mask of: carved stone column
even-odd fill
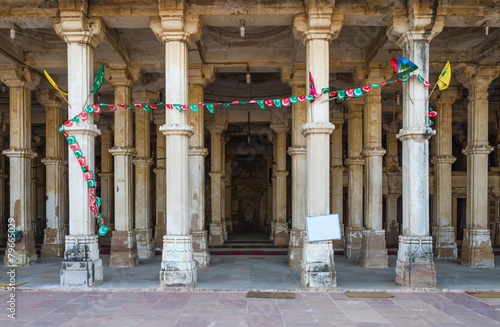
[[[348,258],[358,259],[361,255],[361,251],[363,232],[363,167],[365,160],[361,157],[363,134],[363,121],[362,117],[363,103],[363,98],[359,98],[349,100],[348,126],[348,157],[345,161],[348,168],[348,207],[347,220],[348,224],[345,234],[346,241],[344,255]]]
[[[0,152],[0,244],[6,244],[7,235],[8,229],[8,223],[7,219],[9,215],[7,214],[8,206],[5,200],[5,179],[9,176],[5,174],[6,170],[5,156]],[[6,124],[3,118],[0,124],[0,151],[5,150],[6,144]]]
[[[335,126],[335,129],[332,134],[331,139],[331,147],[330,151],[331,157],[331,201],[330,203],[331,213],[339,215],[341,234],[341,239],[333,241],[334,248],[344,248],[345,244],[345,236],[343,220],[343,176],[345,169],[342,162],[343,156],[343,149],[342,138],[343,130],[342,126],[344,122],[344,115],[343,111],[334,111],[332,122]]]
[[[276,179],[276,218],[274,224],[274,244],[278,246],[283,246],[288,245],[289,241],[288,227],[287,224],[286,217],[287,181],[288,172],[286,170],[286,139],[288,127],[284,125],[272,124],[271,129],[277,134],[276,145],[276,167],[277,169],[275,173]]]
[[[224,244],[224,232],[221,213],[222,201],[222,193],[221,195],[223,171],[222,170],[222,133],[225,127],[223,124],[221,125],[213,125],[209,127],[209,129],[211,136],[211,171],[209,175],[211,179],[211,201],[212,221],[210,224],[210,229],[209,242],[210,246],[219,246]]]
[[[164,238],[160,278],[160,285],[165,286],[179,286],[194,287],[197,282],[197,270],[193,255],[192,237],[190,233],[189,212],[189,139],[193,134],[193,128],[188,125],[188,111],[181,111],[166,109],[166,122],[160,129],[166,136],[166,145],[168,153],[173,155],[166,155],[166,191],[167,225],[166,234]],[[165,94],[165,103],[182,104],[188,104],[188,51],[190,44],[198,38],[201,31],[198,17],[185,15],[183,2],[175,4],[170,8],[170,3],[160,3],[160,18],[151,18],[151,26],[156,35],[165,44],[165,77],[166,81]]]
[[[102,199],[101,214],[105,225],[109,227],[109,231],[114,231],[114,208],[115,200],[114,202],[113,163],[113,157],[109,151],[111,148],[113,143],[112,136],[112,125],[110,121],[101,119],[99,121],[99,128],[101,131],[101,164],[99,176],[101,179],[101,195]],[[103,246],[111,247],[111,232],[109,232],[104,236],[99,236],[99,244]]]
[[[399,239],[398,259],[396,265],[396,283],[408,287],[434,287],[436,283],[436,273],[433,261],[432,238],[429,234],[429,193],[428,140],[435,133],[428,125],[428,89],[418,79],[412,78],[405,85],[408,94],[403,92],[403,127],[397,136],[402,143],[403,151],[403,234]],[[403,51],[403,56],[416,64],[419,68],[419,73],[424,79],[428,80],[429,62],[429,41],[442,30],[444,23],[444,16],[437,16],[426,8],[413,4],[413,8],[408,8],[412,15],[408,17],[394,16],[392,25],[388,29],[388,35]]]
[[[165,142],[166,140],[163,134],[159,129],[163,122],[155,120],[154,122],[157,127],[156,138],[156,167],[152,170],[156,176],[156,197],[155,212],[156,220],[154,238],[154,248],[163,249],[163,240],[166,230],[166,170],[165,166],[166,158],[166,146]]]
[[[38,155],[32,150],[31,139],[31,92],[39,83],[40,77],[27,69],[17,66],[2,66],[0,73],[0,78],[9,88],[9,98],[10,104],[9,113],[10,121],[9,142],[10,148],[2,152],[9,158],[10,211],[10,215],[15,221],[15,228],[23,232],[23,238],[14,244],[14,252],[4,255],[4,264],[14,266],[25,266],[37,262],[37,256],[35,246],[34,232],[32,224],[32,160]]]
[[[329,121],[329,103],[323,101],[307,102],[307,122],[301,130],[306,139],[307,152],[306,179],[306,215],[311,216],[328,214],[330,210],[329,198],[330,156],[329,146],[330,135],[335,127]],[[343,21],[343,15],[333,15],[333,6],[326,4],[322,6],[306,2],[306,15],[298,15],[294,17],[294,36],[300,38],[306,47],[306,71],[311,72],[317,88],[327,87],[329,80],[329,42],[340,31]],[[333,254],[333,245],[331,241],[324,241],[320,242],[304,242],[301,276],[301,282],[304,287],[336,287],[336,279]]]
[[[401,170],[399,166],[398,149],[398,141],[396,137],[399,130],[399,122],[395,119],[388,124],[384,124],[383,126],[387,133],[387,143],[386,164],[385,171],[387,176],[389,192],[385,197],[386,199],[386,223],[385,227],[386,233],[386,246],[398,246],[400,230],[400,227],[398,221],[398,199],[401,195]]]
[[[374,268],[388,268],[388,257],[386,247],[385,231],[382,222],[382,194],[383,174],[382,176],[383,164],[382,157],[386,151],[382,147],[382,117],[381,88],[373,88],[371,92],[364,96],[365,105],[363,110],[364,138],[364,147],[362,154],[365,158],[365,179],[364,218],[364,226],[360,259],[360,266]],[[384,66],[370,65],[365,81],[367,83],[379,83],[383,81],[388,77]]]
[[[467,146],[463,153],[467,155],[467,208],[466,215],[467,227],[464,231],[464,237],[462,245],[461,261],[463,265],[476,268],[494,268],[494,258],[491,245],[490,232],[488,228],[488,154],[493,150],[488,141],[488,88],[490,84],[499,74],[498,68],[494,67],[466,66],[458,77],[469,91],[468,118]]]
[[[64,167],[67,163],[64,159],[63,146],[64,136],[57,131],[62,124],[61,98],[56,90],[41,90],[37,96],[39,101],[46,109],[46,156],[42,161],[46,167],[46,176],[50,176],[46,180],[46,215],[47,223],[44,232],[44,240],[41,251],[41,257],[62,257],[64,253],[64,224],[65,218],[64,214],[66,195],[63,191],[64,185],[68,181],[64,179]]]
[[[455,238],[455,229],[452,223],[452,163],[457,159],[452,156],[452,106],[456,99],[460,98],[462,92],[456,89],[450,88],[449,89],[438,92],[437,100],[438,108],[436,143],[436,155],[433,159],[435,170],[435,215],[436,219],[435,224],[432,228],[434,254],[436,258],[457,258],[457,246]]]
[[[220,208],[220,212],[223,234],[224,242],[228,240],[227,224],[226,219],[226,186],[228,177],[226,174],[226,144],[228,140],[227,135],[221,136],[221,170],[222,174],[220,189],[219,191],[221,200]]]
[[[72,181],[69,185],[69,233],[65,240],[65,254],[61,272],[61,286],[88,287],[94,287],[103,283],[103,273],[102,262],[99,258],[98,243],[98,238],[95,232],[95,217],[89,206],[90,194],[80,166],[72,151],[68,149],[68,175]],[[72,118],[82,110],[87,99],[87,104],[93,104],[93,97],[87,98],[93,81],[93,58],[94,50],[104,38],[105,32],[100,20],[96,18],[87,18],[85,13],[80,9],[60,11],[60,21],[55,22],[55,30],[64,40],[67,44],[68,72],[68,100],[71,106],[68,110],[68,117]],[[94,171],[95,155],[94,139],[100,132],[93,123],[93,116],[89,115],[88,119],[84,122],[73,123],[71,127],[66,127],[66,132],[70,135],[74,135],[78,141],[90,169]]]
[[[306,109],[306,105],[303,101],[292,104],[292,127],[291,131],[292,141],[292,146],[288,148],[288,153],[291,157],[291,172],[292,194],[291,200],[292,210],[292,229],[290,232],[290,238],[288,256],[288,262],[291,267],[301,267],[303,244],[302,232],[306,230],[305,218],[306,214],[306,203],[304,194],[306,190],[306,139],[301,133],[302,126],[307,122]],[[293,73],[293,77],[289,79],[292,89],[292,95],[297,96],[306,94],[306,76],[305,65],[301,64],[296,64]]]
[[[138,78],[138,72],[121,65],[113,65],[106,72],[106,79],[114,86],[114,98],[117,110],[114,114],[114,147],[109,151],[114,157],[114,171],[115,229],[112,233],[110,260],[110,266],[117,267],[132,267],[138,265],[139,261],[137,250],[137,243],[134,228],[134,193],[133,164],[132,160],[136,153],[134,147],[134,141],[133,118],[134,111],[117,105],[123,103],[127,104],[131,103],[131,83]]]
[[[208,249],[208,234],[206,229],[205,212],[205,158],[208,153],[204,143],[204,108],[199,106],[196,113],[190,113],[189,118],[189,125],[193,127],[194,134],[189,140],[189,161],[190,171],[189,204],[190,230],[193,237],[193,241],[194,259],[198,267],[205,267],[209,265],[210,255]],[[213,81],[214,76],[213,67],[205,66],[198,64],[191,64],[189,70],[189,103],[198,103],[204,101],[203,89],[209,82]]]
[[[135,108],[135,148],[137,153],[133,161],[135,168],[135,234],[137,245],[138,258],[143,259],[148,259],[154,257],[155,253],[153,247],[151,221],[152,215],[151,186],[151,167],[153,163],[151,156],[150,143],[151,125],[151,113],[139,108]],[[133,92],[134,103],[149,103],[157,98],[157,91],[140,89]]]

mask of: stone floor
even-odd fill
[[[478,326],[484,327],[500,326],[500,299],[479,299],[462,292],[440,293],[406,292],[397,291],[394,298],[374,299],[351,299],[341,292],[296,292],[296,299],[246,299],[246,292],[213,292],[172,291],[156,292],[126,291],[92,291],[88,292],[74,291],[67,292],[55,291],[31,291],[23,290],[16,293],[16,320],[11,320],[3,308],[0,312],[0,326],[128,326],[175,326],[184,327],[207,326],[214,327],[218,326],[233,327],[241,326],[258,327],[273,326],[306,327],[327,326]],[[7,291],[0,291],[0,302],[5,304],[8,298]]]
[[[299,271],[289,268],[286,256],[277,255],[267,256],[212,255],[210,267],[198,269],[198,284],[194,290],[250,290],[254,289],[279,290],[301,290]],[[458,260],[435,260],[437,274],[437,286],[435,290],[471,291],[482,290],[500,290],[500,256],[495,256],[495,269],[473,269],[462,266]],[[396,256],[389,256],[389,269],[372,269],[362,268],[357,260],[347,259],[339,254],[335,259],[335,267],[337,275],[337,286],[339,290],[403,290],[404,288],[394,283],[394,272]],[[125,268],[109,267],[109,256],[102,255],[104,270],[104,284],[97,288],[104,290],[117,290],[121,289],[140,290],[157,290],[159,286],[159,275],[161,256],[146,260],[141,260],[140,265],[133,268]],[[17,272],[17,281],[26,281],[29,283],[18,287],[22,289],[59,289],[59,276],[62,259],[50,258],[39,258],[39,263],[26,267],[18,267]],[[7,267],[0,266],[0,281],[8,281]]]

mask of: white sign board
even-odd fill
[[[306,218],[306,226],[307,230],[308,242],[324,241],[329,240],[337,240],[341,239],[341,235],[339,218],[339,214],[332,214],[330,215],[308,216]]]

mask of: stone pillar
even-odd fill
[[[363,232],[363,167],[365,160],[361,157],[363,134],[363,121],[362,117],[363,103],[363,98],[358,98],[349,100],[348,127],[348,157],[345,161],[348,168],[348,200],[347,227],[345,233],[346,238],[344,255],[348,258],[358,259],[361,255],[361,251]]]
[[[101,196],[102,198],[101,213],[105,225],[109,227],[109,231],[114,231],[114,205],[113,168],[113,158],[109,150],[111,149],[113,141],[112,138],[112,129],[109,121],[101,119],[99,121],[99,128],[101,131],[101,172],[98,174],[101,179]],[[104,236],[99,236],[99,244],[102,246],[111,247],[111,232],[109,232]]]
[[[135,168],[135,234],[137,245],[137,251],[139,259],[148,259],[154,257],[155,253],[153,247],[151,222],[152,216],[151,185],[151,167],[153,163],[151,156],[150,145],[150,135],[151,113],[139,108],[135,108],[135,148],[137,153],[133,161]],[[157,91],[141,90],[135,90],[133,94],[134,103],[150,103],[150,101],[156,99],[157,95]]]
[[[499,70],[495,67],[466,66],[458,77],[469,92],[467,146],[463,153],[467,155],[467,205],[466,216],[467,226],[464,232],[464,237],[462,245],[461,261],[463,265],[476,268],[494,268],[494,263],[490,235],[488,227],[489,208],[488,185],[488,154],[493,150],[488,141],[488,88],[491,82],[498,76]]]
[[[219,189],[221,199],[220,210],[221,223],[222,223],[223,236],[224,242],[228,240],[227,226],[226,219],[226,184],[228,178],[226,174],[226,144],[228,140],[225,134],[221,139],[221,165],[222,177],[221,181],[220,190]]]
[[[193,255],[192,237],[190,233],[189,208],[189,139],[193,134],[193,128],[188,125],[188,111],[181,111],[166,109],[166,123],[159,128],[166,136],[166,144],[167,152],[175,155],[166,155],[166,191],[167,225],[166,234],[164,238],[160,278],[160,285],[165,286],[179,286],[194,287],[197,282],[197,270]],[[183,3],[177,3],[170,9],[168,4],[160,5],[160,18],[151,18],[151,27],[158,37],[165,45],[165,77],[166,81],[165,94],[165,103],[182,104],[188,104],[188,50],[190,45],[196,38],[201,31],[198,17],[184,15]]]
[[[399,246],[395,282],[407,287],[436,287],[436,273],[433,262],[432,239],[429,235],[429,165],[428,139],[435,133],[428,125],[428,89],[417,78],[413,78],[404,84],[408,93],[403,92],[403,124],[402,128],[397,136],[402,143],[403,153],[403,232],[399,239]],[[419,73],[424,79],[428,80],[429,62],[429,43],[434,36],[441,31],[444,25],[444,17],[427,13],[423,8],[413,4],[414,8],[408,8],[412,13],[412,17],[393,17],[393,23],[388,29],[388,35],[403,51],[403,56],[416,64],[419,68]]]
[[[80,166],[72,151],[68,148],[68,176],[72,181],[69,185],[69,233],[65,240],[65,252],[60,278],[61,286],[70,287],[94,287],[103,283],[103,270],[98,248],[98,237],[95,233],[95,217],[89,206],[89,191]],[[95,18],[88,19],[83,11],[78,9],[73,11],[60,11],[60,20],[55,22],[55,30],[64,40],[67,44],[68,76],[68,100],[71,107],[68,108],[68,117],[72,118],[82,110],[87,100],[87,104],[93,104],[93,96],[88,97],[93,81],[93,58],[94,50],[104,38],[104,27],[99,19]],[[75,136],[85,157],[90,170],[94,171],[95,155],[94,139],[100,132],[94,124],[93,116],[89,115],[88,119],[84,122],[73,123],[71,127],[66,128],[67,134]]]
[[[196,113],[190,113],[189,118],[189,125],[193,127],[194,134],[189,140],[189,165],[190,169],[189,190],[189,207],[190,229],[193,240],[194,259],[198,267],[205,267],[209,266],[210,256],[208,249],[208,234],[206,229],[205,214],[205,158],[208,153],[204,143],[204,108],[200,106]],[[196,103],[203,102],[204,98],[203,90],[204,86],[213,80],[213,68],[208,66],[202,66],[199,64],[191,64],[189,70],[189,103]]]
[[[133,115],[134,111],[128,108],[123,108],[117,104],[124,103],[126,104],[131,103],[131,83],[139,76],[133,76],[135,72],[130,71],[126,66],[120,65],[111,65],[110,69],[106,71],[106,79],[114,86],[114,101],[117,109],[114,115],[114,147],[109,151],[114,157],[114,171],[115,229],[112,233],[110,260],[110,266],[115,267],[132,267],[138,265],[139,261],[137,250],[137,243],[134,228],[134,191],[133,164],[132,160],[136,153],[134,147]]]
[[[166,146],[165,142],[166,140],[163,134],[159,129],[162,124],[162,122],[155,120],[154,122],[157,127],[156,140],[156,168],[152,169],[156,177],[156,197],[155,195],[156,201],[155,210],[156,220],[154,237],[154,249],[163,249],[163,240],[166,230],[166,170],[165,166],[166,158]]]
[[[273,213],[273,187],[274,177],[272,177],[272,157],[271,155],[264,155],[264,159],[266,160],[267,166],[267,171],[271,173],[267,173],[268,181],[270,180],[272,181],[268,183],[267,190],[267,217],[265,227],[266,232],[270,233],[271,237],[273,235],[271,232],[271,228]]]
[[[5,174],[5,156],[0,152],[0,244],[6,244],[7,235],[8,230],[7,213],[8,207],[7,209],[5,198],[5,179],[9,176]],[[0,151],[4,151],[6,144],[5,145],[6,133],[6,125],[4,119],[0,123]]]
[[[433,244],[434,254],[436,258],[446,258],[457,259],[457,246],[455,238],[455,229],[452,223],[452,163],[457,159],[452,154],[452,106],[456,99],[460,98],[461,92],[454,88],[450,88],[439,92],[437,96],[438,112],[436,126],[437,130],[436,137],[436,155],[433,159],[435,176],[435,189],[434,193],[435,199],[435,224],[432,228]]]
[[[307,102],[307,122],[301,130],[306,139],[307,154],[306,177],[306,215],[311,216],[328,214],[330,210],[329,196],[330,142],[330,135],[335,127],[329,121],[329,103],[322,101]],[[333,6],[326,5],[320,6],[307,2],[306,7],[307,15],[299,15],[294,17],[294,36],[301,37],[306,49],[306,71],[311,72],[318,90],[329,85],[329,43],[333,36],[340,31],[343,21],[343,15],[337,16],[333,14]],[[333,246],[332,241],[323,241],[321,242],[304,242],[301,276],[301,281],[304,287],[336,287],[336,276],[334,267]]]
[[[276,211],[277,196],[276,175],[277,167],[276,163],[277,153],[277,147],[276,138],[270,135],[272,144],[272,149],[273,154],[272,156],[273,160],[271,164],[272,170],[271,168],[272,174],[271,180],[272,184],[272,213],[270,221],[270,240],[274,242],[275,227],[276,217],[277,216]]]
[[[274,224],[274,236],[273,240],[275,245],[280,246],[286,246],[289,242],[288,228],[286,218],[287,218],[286,213],[287,205],[286,207],[287,191],[287,181],[288,171],[286,171],[286,140],[288,127],[284,125],[272,124],[271,129],[277,134],[276,143],[276,167],[277,169],[275,173],[276,179],[276,218]]]
[[[331,189],[330,193],[331,199],[330,206],[332,214],[338,214],[339,216],[341,233],[341,239],[333,241],[334,248],[344,248],[345,240],[343,218],[343,175],[345,168],[343,162],[342,125],[344,122],[344,115],[343,111],[334,111],[332,122],[335,125],[335,129],[332,134],[331,139],[331,147],[330,151],[331,157],[331,164],[330,168],[331,172]]]
[[[400,227],[398,221],[398,199],[401,195],[401,170],[399,166],[398,151],[398,145],[396,136],[399,129],[399,122],[395,119],[388,124],[384,124],[383,126],[387,133],[387,142],[386,165],[385,170],[388,181],[389,191],[386,196],[386,223],[385,227],[386,233],[386,246],[398,246]]]
[[[40,77],[27,69],[17,66],[2,66],[0,73],[0,78],[9,88],[10,110],[9,108],[10,126],[9,149],[2,151],[9,159],[10,209],[9,217],[13,217],[15,221],[15,227],[23,233],[23,238],[15,243],[14,252],[4,255],[4,265],[24,266],[36,263],[37,258],[32,220],[32,161],[37,155],[32,149],[31,142],[31,92],[40,81]]]
[[[364,226],[360,259],[361,266],[372,268],[388,268],[388,257],[386,247],[385,231],[382,222],[382,206],[383,162],[382,157],[386,151],[382,147],[382,117],[381,88],[373,88],[371,92],[366,94],[364,98],[365,103],[363,111],[364,137],[364,147],[362,154],[365,158],[365,179],[364,218]],[[372,67],[371,65],[365,80],[366,84],[375,83],[379,83],[386,80],[385,67]]]
[[[45,142],[46,146],[45,157],[42,161],[46,167],[46,174],[49,178],[46,179],[46,215],[47,223],[44,232],[44,239],[41,251],[41,257],[62,257],[64,253],[64,229],[65,215],[64,211],[65,207],[66,195],[63,191],[64,185],[67,181],[64,177],[64,167],[67,163],[64,159],[64,149],[63,145],[65,142],[63,135],[59,133],[58,129],[62,124],[61,98],[56,90],[41,90],[37,96],[39,101],[46,109],[46,138]]]
[[[292,229],[290,232],[290,238],[288,256],[288,262],[291,267],[301,267],[303,244],[302,232],[306,230],[305,215],[306,217],[306,203],[305,199],[306,183],[306,139],[301,133],[302,126],[307,122],[306,111],[306,104],[303,102],[292,104],[292,128],[291,132],[292,140],[292,146],[288,149],[288,153],[291,157],[291,174],[292,192],[291,196],[292,214]],[[304,64],[296,64],[290,83],[292,87],[292,94],[295,96],[306,94],[306,86],[305,81],[307,76]]]
[[[224,232],[221,213],[222,200],[222,196],[221,192],[222,188],[222,179],[223,175],[222,168],[222,148],[221,150],[222,142],[222,133],[225,127],[224,125],[212,125],[209,129],[211,136],[211,171],[209,175],[211,179],[211,203],[212,221],[210,224],[210,229],[209,242],[210,246],[219,246],[224,244]]]
[[[224,213],[226,225],[226,231],[229,235],[229,233],[233,233],[232,216],[232,207],[231,209],[232,201],[232,179],[231,172],[232,174],[231,163],[231,159],[226,153],[225,158],[225,173],[226,177],[225,190],[224,189],[225,195],[225,206]],[[230,140],[230,136],[226,136],[226,144]]]

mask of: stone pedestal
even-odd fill
[[[362,247],[360,258],[360,263],[362,267],[369,268],[388,268],[388,257],[386,247],[385,230],[363,230]]]
[[[194,259],[196,263],[197,267],[208,267],[210,260],[210,255],[208,249],[208,241],[207,243],[208,236],[208,232],[204,230],[200,231],[195,231],[191,232],[192,236],[193,243]]]
[[[116,230],[112,232],[112,238],[110,258],[110,266],[115,267],[133,267],[139,263],[139,260],[137,250],[137,244],[135,235],[135,231],[120,231]]]
[[[177,236],[171,235],[165,235],[164,238],[163,250],[160,274],[160,286],[177,287],[195,287],[197,280],[197,271],[196,264],[193,258],[192,236],[190,235]]]
[[[99,236],[99,245],[110,248],[111,244],[111,233],[114,229],[114,194],[113,157],[109,151],[112,146],[112,132],[109,121],[100,120],[99,127],[101,131],[101,171],[98,175],[101,179],[101,189],[100,187],[102,201],[101,208],[101,214],[105,225],[109,227],[109,232],[104,236]]]
[[[289,236],[287,223],[276,222],[274,225],[274,245],[284,247],[288,245],[289,241]]]
[[[405,287],[435,287],[436,283],[436,273],[433,260],[432,243],[432,239],[430,236],[422,237],[418,237],[400,236],[399,243],[398,258],[396,264],[396,275],[395,282]]]
[[[156,176],[156,209],[155,207],[156,215],[156,223],[154,229],[154,249],[161,249],[163,246],[163,237],[166,231],[166,220],[165,193],[166,176],[165,167],[160,166],[152,170]],[[156,165],[164,165],[164,163],[160,163],[166,160],[159,160]],[[163,141],[159,143],[165,145],[164,141],[164,137],[162,137]],[[160,137],[158,137],[156,142],[160,141]],[[162,154],[165,155],[165,152]]]
[[[138,229],[134,229],[136,241],[138,258],[143,259],[147,259],[151,258],[155,256],[154,245],[152,241],[153,237],[152,230],[151,228],[147,229]]]
[[[399,237],[400,231],[400,224],[396,221],[391,220],[386,226],[386,245],[389,246],[398,246]]]
[[[461,255],[462,265],[474,268],[494,268],[494,256],[492,251],[490,233],[489,229],[464,229],[464,235]]]
[[[66,287],[74,287],[78,288],[95,287],[101,285],[103,282],[103,273],[102,260],[98,258],[98,251],[97,235],[79,236],[69,235],[66,236],[64,260],[62,264],[60,279],[61,286]]]
[[[41,249],[41,257],[63,257],[64,253],[64,243],[65,237],[64,230],[60,229],[44,229],[44,242]]]
[[[34,232],[32,231],[23,231],[23,238],[19,241],[14,243],[14,252],[4,255],[4,265],[9,266],[27,266],[37,262],[37,256],[35,247]]]
[[[148,157],[136,158],[133,161],[135,168],[135,233],[136,237],[138,254],[140,259],[148,259],[154,256],[151,223],[151,188],[150,167],[153,163],[153,160]]]
[[[434,244],[433,243],[434,254],[436,258],[445,259],[457,259],[457,245],[455,241],[455,227],[441,227],[437,226],[432,228],[432,232]]]
[[[336,275],[335,271],[333,246],[331,241],[317,242],[307,242],[307,235],[303,235],[304,242],[303,247],[303,258],[302,267],[301,282],[304,287],[313,288],[331,288],[336,287]]]
[[[209,228],[210,232],[209,237],[209,242],[210,246],[220,246],[224,244],[224,239],[223,228],[222,223],[210,223]]]
[[[353,227],[347,226],[345,233],[345,240],[346,240],[344,257],[351,259],[356,259],[360,257],[362,244],[363,232],[363,227]]]
[[[291,230],[290,235],[290,240],[288,252],[288,261],[290,267],[301,267],[302,260],[303,246],[304,241],[303,236],[305,236],[307,241],[307,236],[304,231],[298,230]]]

